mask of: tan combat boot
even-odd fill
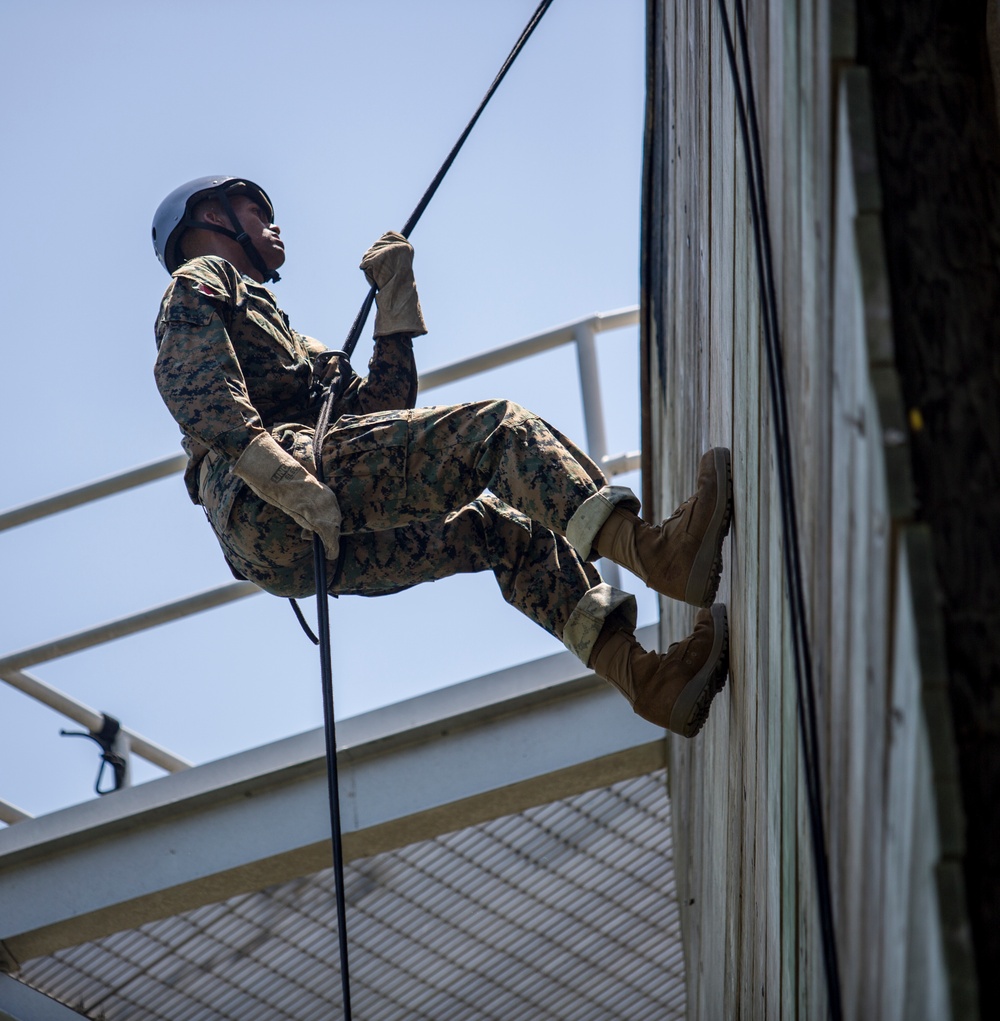
[[[704,454],[700,460],[696,492],[658,526],[649,525],[631,511],[616,507],[598,533],[593,544],[598,554],[628,569],[659,593],[701,607],[711,606],[717,592],[722,570],[722,544],[730,526],[733,506],[730,451],[717,446]]]
[[[630,630],[610,621],[597,640],[589,664],[596,674],[616,686],[628,700],[637,714],[652,723],[689,738],[697,734],[707,718],[711,702],[724,685],[728,670],[728,624],[725,604],[716,604],[697,613],[694,632],[681,641],[670,646],[666,653],[646,652],[638,643]]]

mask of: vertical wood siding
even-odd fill
[[[973,986],[960,887],[961,822],[949,715],[943,689],[928,536],[913,523],[907,422],[897,384],[881,237],[879,189],[865,72],[851,65],[853,6],[843,0],[772,0],[748,5],[749,37],[763,149],[792,433],[797,512],[820,725],[824,805],[845,1018],[869,1019],[973,1017]],[[698,457],[712,444],[732,447],[736,508],[719,599],[729,604],[731,679],[698,739],[671,739],[671,779],[691,1018],[823,1018],[828,1009],[798,724],[770,403],[747,180],[720,20],[714,0],[649,0],[649,90],[643,239],[645,516],[662,517],[691,492]],[[694,610],[663,601],[661,647],[689,632]]]

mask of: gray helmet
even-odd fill
[[[273,223],[274,216],[273,205],[266,193],[260,186],[244,178],[228,176],[215,176],[195,179],[177,188],[162,201],[154,215],[152,227],[152,237],[154,250],[159,260],[169,273],[173,273],[181,262],[178,243],[185,230],[192,227],[218,232],[239,242],[253,265],[262,275],[265,281],[278,281],[278,273],[267,269],[263,259],[240,224],[229,200],[229,195],[240,194],[250,195],[265,206]],[[191,210],[199,201],[214,196],[218,197],[232,224],[233,230],[207,223],[194,221],[191,217]]]

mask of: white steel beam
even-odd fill
[[[0,957],[22,961],[205,904],[321,870],[331,863],[323,733],[321,729],[190,769],[0,831]],[[634,716],[619,694],[564,653],[435,692],[337,723],[345,859],[356,859],[655,770],[665,764],[664,732]],[[640,637],[655,642],[654,627]]]
[[[9,825],[32,818],[30,814],[9,802],[0,798],[0,821]]]

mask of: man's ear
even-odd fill
[[[200,220],[217,226],[221,226],[228,229],[232,227],[222,211],[213,204],[207,204],[201,212]]]

